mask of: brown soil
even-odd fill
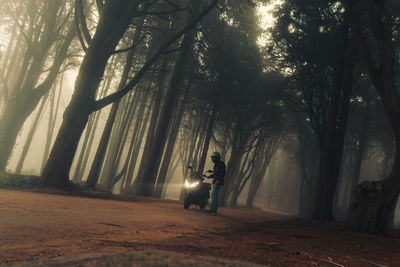
[[[187,255],[201,255],[278,266],[400,266],[400,238],[352,232],[340,224],[303,221],[287,216],[256,210],[232,209],[220,209],[218,217],[203,213],[197,208],[184,210],[181,203],[175,201],[115,196],[113,200],[99,198],[8,190],[0,189],[0,263],[31,259],[79,255],[87,253],[111,253],[135,250],[160,250],[181,253]]]

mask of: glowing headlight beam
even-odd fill
[[[185,187],[189,188],[193,188],[197,186],[197,184],[198,186],[200,182],[198,181],[191,183],[190,184],[188,180],[186,180],[185,183]]]

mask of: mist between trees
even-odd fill
[[[274,3],[270,1],[227,0],[191,1],[178,0],[164,1],[116,0],[111,1],[59,0],[26,0],[0,1],[0,29],[3,34],[0,50],[0,171],[41,175],[41,185],[68,188],[72,183],[90,189],[116,193],[180,199],[188,165],[201,172],[211,168],[210,152],[219,151],[227,165],[226,183],[220,195],[222,205],[230,206],[260,207],[298,215],[307,218],[347,221],[350,226],[367,231],[386,230],[400,222],[396,210],[400,188],[400,145],[399,40],[400,8],[396,1],[359,0],[321,1],[311,4],[307,1],[287,0],[274,7],[275,22],[271,28],[262,29],[257,7]]]

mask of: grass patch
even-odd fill
[[[40,185],[40,178],[39,176],[31,175],[23,175],[13,174],[2,172],[0,172],[0,188],[22,188],[20,189],[36,187]]]

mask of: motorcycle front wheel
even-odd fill
[[[203,199],[199,205],[200,209],[203,210],[206,206],[208,202],[208,199],[204,199],[204,201]]]

